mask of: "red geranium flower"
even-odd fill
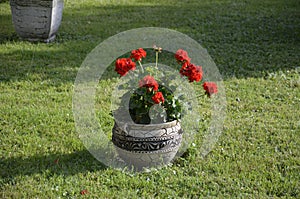
[[[139,81],[139,87],[144,87],[149,88],[147,89],[153,88],[154,91],[157,91],[159,86],[157,82],[154,78],[155,77],[153,77],[149,75],[145,76],[142,80]]]
[[[182,62],[190,62],[191,59],[189,57],[187,52],[181,49],[180,49],[175,53],[175,57],[177,61]]]
[[[161,101],[163,104],[165,100],[163,96],[162,92],[156,92],[152,97],[152,99],[155,104],[159,104]]]
[[[119,58],[121,59],[117,59],[115,65],[115,71],[119,74],[121,75],[119,76],[123,76],[127,74],[129,70],[135,70],[136,65],[135,62],[134,62],[129,58]]]
[[[202,68],[201,66],[197,66],[191,63],[185,62],[182,66],[181,71],[180,69],[180,74],[184,76],[187,76],[190,82],[197,81],[195,82],[199,82],[202,78],[203,74]]]
[[[194,81],[199,82],[202,78],[203,73],[202,68],[201,66],[195,66],[195,69],[192,70],[190,75],[188,77],[189,81],[192,82]]]
[[[85,188],[84,190],[81,190],[80,193],[82,195],[88,194],[88,192]]]
[[[59,163],[59,158],[58,158],[54,160],[54,163],[57,164]]]
[[[204,90],[207,92],[205,92],[210,98],[211,96],[211,95],[218,92],[218,89],[216,83],[212,82],[205,82],[203,85]]]
[[[136,61],[140,61],[142,58],[146,57],[146,51],[144,49],[140,48],[136,50],[132,50],[130,58],[134,58]]]

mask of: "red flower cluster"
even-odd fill
[[[193,82],[194,81],[198,82],[202,80],[203,73],[202,68],[201,66],[197,66],[191,63],[190,62],[191,58],[189,57],[187,52],[181,49],[180,49],[175,53],[175,57],[178,62],[183,63],[182,66],[180,70],[180,74],[183,76],[189,77],[188,78],[190,82]],[[218,92],[217,85],[213,82],[205,82],[203,85],[205,92],[210,98],[211,96],[211,95]]]
[[[154,78],[155,77],[153,77],[149,75],[145,76],[142,80],[139,81],[139,87],[144,87],[148,88],[148,92],[149,91],[152,89],[155,91],[157,91],[159,86],[157,82]]]
[[[152,76],[148,75],[139,81],[139,87],[144,87],[148,88],[148,92],[151,92],[153,90],[155,92],[151,99],[155,104],[159,104],[160,102],[164,103],[165,100],[163,96],[162,92],[156,92],[158,89],[159,85],[156,80]]]
[[[203,74],[202,68],[201,66],[197,66],[191,63],[187,62],[185,62],[182,66],[182,68],[180,70],[180,74],[184,76],[187,76],[190,82],[196,81],[197,82],[201,81]]]
[[[163,96],[162,92],[156,92],[152,97],[152,99],[155,104],[159,104],[161,101],[163,104],[165,100]]]
[[[204,87],[205,92],[209,97],[213,94],[218,92],[217,86],[216,83],[212,82],[205,82],[203,85],[203,89]]]
[[[141,48],[140,48],[136,50],[132,50],[130,58],[134,58],[136,60],[134,61],[139,61],[143,58],[146,57],[146,51]]]
[[[190,82],[197,82],[201,81],[203,76],[203,72],[202,67],[191,63],[191,59],[186,51],[180,48],[175,54],[175,58],[177,62],[181,64],[180,74],[187,77]],[[147,54],[145,50],[141,48],[131,51],[131,54],[129,58],[121,58],[116,60],[115,67],[115,71],[122,76],[126,75],[130,70],[135,70],[136,66],[136,62],[138,61],[143,71],[143,68],[140,62],[143,58],[145,58]],[[165,103],[165,99],[162,92],[158,92],[159,85],[157,81],[152,76],[148,75],[139,81],[139,87],[146,87],[147,91],[150,96],[152,95],[151,99],[152,99],[153,103],[157,104],[161,103]],[[212,82],[204,82],[203,87],[206,93],[210,98],[212,94],[218,93],[218,89],[216,83]],[[159,53],[162,49],[158,47],[154,46],[154,50]]]
[[[132,57],[135,61],[139,61],[143,58],[146,57],[146,50],[145,52],[142,48],[138,48],[140,49],[134,50],[131,52],[131,56],[128,58],[121,58],[116,60],[115,67],[115,71],[122,76],[126,75],[127,74],[129,70],[135,70],[136,68],[136,63],[132,61]]]
[[[197,82],[201,81],[203,74],[202,68],[201,66],[197,66],[191,63],[190,62],[191,59],[189,57],[187,52],[181,49],[180,49],[175,53],[175,57],[177,61],[183,63],[180,73],[183,76],[189,77],[188,78],[190,82],[196,81]]]
[[[117,59],[115,65],[115,71],[119,74],[121,75],[119,76],[123,76],[127,74],[129,70],[135,70],[136,66],[136,63],[134,62],[129,58],[119,58],[121,59]]]
[[[175,57],[178,62],[190,62],[191,59],[189,57],[187,52],[181,49],[180,49],[175,53]]]

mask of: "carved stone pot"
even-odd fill
[[[63,8],[63,0],[10,0],[10,3],[12,15],[12,19],[14,26],[15,30],[20,37],[25,40],[33,41],[37,41],[50,42],[54,40],[59,27],[61,23]]]
[[[151,168],[160,167],[166,165],[171,162],[174,158],[180,146],[182,139],[182,134],[183,132],[180,125],[179,121],[173,121],[168,123],[144,125],[138,124],[130,124],[118,122],[115,122],[112,132],[112,141],[115,146],[120,158],[125,161],[129,168],[132,168],[138,171],[142,171],[145,168]]]

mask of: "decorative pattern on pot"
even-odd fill
[[[180,125],[180,122],[176,121],[171,122],[158,124],[143,125],[139,124],[123,124],[119,122],[115,122],[112,132],[113,131],[112,140],[121,159],[127,163],[129,167],[133,167],[137,170],[141,170],[144,168],[148,168],[162,166],[170,163],[175,156],[178,150],[181,143],[182,137],[183,132]]]
[[[19,36],[23,39],[31,41],[40,41],[49,42],[53,41],[61,23],[63,8],[63,4],[64,6],[63,0],[10,0],[10,4],[12,13],[12,18],[15,30]]]

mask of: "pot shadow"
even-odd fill
[[[0,160],[0,180],[4,183],[9,183],[14,184],[16,176],[22,176],[38,174],[42,174],[46,175],[50,177],[54,175],[74,175],[78,173],[90,171],[90,172],[102,170],[105,170],[107,167],[98,161],[86,150],[83,150],[68,154],[59,154],[41,155],[37,155],[25,158],[21,157],[6,158]]]

